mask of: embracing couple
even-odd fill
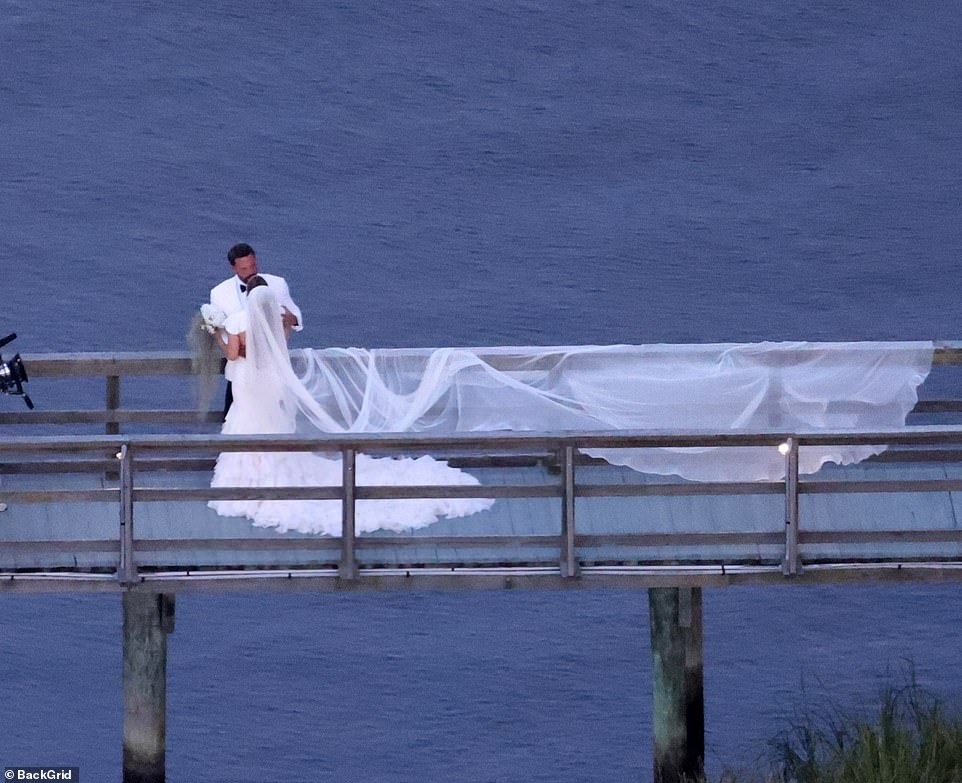
[[[292,331],[302,329],[302,315],[292,300],[284,278],[258,273],[255,251],[248,244],[232,246],[227,258],[235,274],[211,290],[211,307],[226,316],[213,332],[213,338],[228,360],[225,375],[229,381],[222,434],[239,435],[341,432],[354,430],[359,424],[329,409],[337,370],[325,365],[316,351],[304,350],[307,365],[322,382],[311,382],[311,392],[293,369],[286,342]],[[224,452],[217,458],[211,487],[339,486],[342,480],[341,459],[302,451],[284,452]],[[208,505],[223,516],[247,516],[257,526],[287,531],[340,535],[341,511],[339,500],[215,500]],[[399,500],[361,500],[358,505],[357,532],[379,529],[404,530],[431,524],[440,517],[464,516],[489,507],[492,501],[482,499],[407,499]],[[478,484],[476,478],[430,457],[376,458],[361,454],[356,458],[359,483],[379,485]]]
[[[221,329],[217,333],[217,343],[228,360],[225,372],[227,383],[224,411],[225,418],[233,402],[233,383],[236,375],[241,372],[247,353],[248,309],[249,298],[259,286],[267,288],[256,297],[259,301],[271,299],[279,312],[278,322],[281,326],[286,339],[292,331],[300,331],[303,327],[301,312],[292,300],[287,282],[282,277],[266,274],[258,274],[256,253],[252,247],[244,242],[230,248],[227,258],[233,272],[232,276],[212,289],[210,293],[210,302],[213,307],[225,314],[226,318]]]

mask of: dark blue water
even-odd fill
[[[19,351],[182,349],[188,317],[228,270],[223,253],[237,240],[254,244],[263,270],[286,275],[306,318],[299,345],[445,345],[956,338],[962,241],[962,157],[959,153],[962,13],[950,3],[861,3],[515,2],[295,3],[0,0],[0,331],[17,331]],[[181,597],[170,652],[168,766],[171,781],[603,781],[645,778],[650,770],[650,681],[644,592],[345,595],[237,594]],[[749,760],[807,689],[856,703],[873,694],[880,672],[913,658],[920,680],[959,705],[960,590],[949,586],[713,590],[705,598],[709,766]],[[118,597],[6,596],[0,602],[0,763],[79,765],[86,780],[118,780],[120,761],[120,609]]]

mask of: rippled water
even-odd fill
[[[235,240],[253,243],[264,270],[286,275],[306,316],[300,345],[449,345],[955,338],[962,229],[962,158],[958,153],[961,15],[949,5],[896,3],[720,4],[649,2],[376,3],[70,2],[0,0],[0,263],[3,297],[0,331],[17,331],[20,352],[181,349],[189,315],[228,270],[223,253]],[[650,768],[650,681],[644,592],[546,592],[474,594],[361,595],[243,594],[181,596],[170,648],[168,766],[171,781],[351,780],[596,781],[645,778]],[[912,658],[922,681],[957,702],[960,596],[956,585],[706,590],[706,694],[710,766],[750,757],[806,689],[855,701],[873,693],[879,672]],[[80,765],[85,780],[117,780],[120,766],[120,608],[117,596],[7,596],[0,600],[0,763]],[[32,385],[37,405],[53,404]]]

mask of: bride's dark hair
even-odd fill
[[[268,285],[267,281],[261,276],[256,274],[246,279],[245,284],[247,287],[247,293],[249,296],[251,291],[258,287]]]

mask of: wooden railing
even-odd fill
[[[49,409],[38,396],[36,410],[0,410],[0,425],[73,424],[103,424],[106,434],[117,434],[123,424],[213,425],[220,417],[216,411],[201,413],[193,409],[131,409],[122,407],[122,379],[127,378],[152,376],[161,377],[186,377],[192,375],[192,363],[189,355],[184,352],[163,352],[117,353],[36,354],[22,357],[31,382],[48,379],[79,379],[102,378],[104,382],[104,406],[97,409]]]
[[[70,503],[108,502],[117,505],[118,531],[114,541],[84,542],[83,547],[110,546],[120,553],[112,578],[119,586],[143,583],[156,577],[138,566],[139,551],[198,546],[283,548],[292,550],[331,551],[337,561],[327,573],[346,583],[378,578],[358,566],[357,551],[366,547],[467,546],[472,545],[553,547],[557,552],[556,564],[538,572],[568,582],[614,574],[643,573],[644,566],[586,565],[579,552],[595,546],[660,547],[756,545],[782,548],[781,564],[763,567],[764,572],[799,577],[808,567],[801,553],[806,545],[837,543],[962,542],[962,529],[898,530],[807,530],[798,509],[801,495],[835,493],[925,493],[962,491],[962,480],[946,479],[868,481],[799,479],[798,449],[811,446],[842,445],[888,445],[879,461],[962,462],[962,426],[918,426],[886,432],[664,432],[466,433],[443,436],[374,434],[304,438],[289,436],[222,436],[215,433],[220,412],[210,410],[199,421],[196,409],[126,409],[122,403],[122,378],[190,375],[190,358],[184,353],[51,354],[22,357],[32,379],[99,377],[105,380],[103,409],[3,410],[0,421],[11,435],[0,440],[0,472],[9,475],[86,473],[108,476],[106,487],[23,489],[10,482],[0,486],[0,501],[8,503]],[[248,541],[244,539],[138,540],[134,507],[141,502],[201,502],[214,499],[304,499],[336,499],[342,506],[342,533],[335,538]],[[356,502],[367,499],[488,497],[492,498],[560,498],[558,535],[448,537],[356,536],[355,527]],[[784,495],[784,532],[711,531],[586,534],[578,530],[575,512],[579,498],[676,496]],[[786,472],[784,482],[593,484],[584,481],[584,467],[597,463],[582,454],[584,449],[676,447],[690,446],[783,448]],[[343,478],[339,486],[275,488],[150,487],[140,479],[154,471],[182,472],[208,469],[219,451],[300,450],[341,453]],[[546,465],[546,483],[473,486],[358,486],[353,472],[357,453],[435,453],[462,467]],[[720,558],[699,575],[693,567],[667,562],[656,566],[674,584],[733,575],[738,569]],[[35,424],[103,425],[105,433],[89,436],[21,435],[25,428]],[[125,424],[200,426],[200,434],[120,434]],[[962,343],[941,343],[935,353],[935,365],[962,365]],[[929,400],[916,406],[919,413],[952,413],[962,411],[961,400]],[[501,352],[490,359],[509,371],[513,357]],[[77,543],[31,542],[52,552]],[[955,569],[957,562],[936,555],[922,559]]]
[[[117,504],[119,524],[113,546],[120,552],[115,577],[120,586],[141,583],[152,577],[137,568],[139,542],[135,532],[134,503],[200,501],[212,499],[334,499],[342,504],[342,528],[340,537],[320,539],[291,539],[270,543],[240,539],[150,540],[151,549],[208,546],[311,550],[340,548],[336,566],[329,574],[346,583],[364,576],[354,555],[358,547],[463,546],[474,544],[552,546],[558,553],[555,567],[547,571],[563,581],[604,573],[604,569],[584,569],[578,550],[595,546],[782,545],[781,571],[784,576],[799,576],[805,567],[800,554],[800,544],[851,543],[962,542],[962,529],[890,530],[806,531],[799,513],[800,495],[835,493],[925,493],[962,491],[962,478],[882,481],[799,480],[797,451],[803,447],[877,445],[917,448],[962,446],[962,427],[915,427],[897,431],[792,433],[775,432],[683,433],[486,433],[443,436],[407,435],[366,435],[313,437],[189,435],[183,436],[119,436],[9,438],[0,443],[0,460],[57,465],[65,471],[98,469],[112,462],[95,456],[112,452],[120,473],[116,488],[0,490],[0,500],[10,503],[61,503],[108,502]],[[356,502],[363,499],[460,498],[470,497],[501,498],[560,497],[559,534],[532,536],[360,537],[355,534]],[[693,530],[689,532],[580,534],[574,513],[577,498],[781,494],[785,502],[784,533]],[[704,446],[724,448],[742,446],[778,448],[785,453],[786,481],[722,483],[589,484],[581,480],[574,456],[579,450]],[[149,487],[138,483],[139,469],[173,453],[181,458],[226,451],[301,451],[341,453],[344,477],[340,486],[272,488]],[[558,481],[535,485],[505,484],[477,486],[357,486],[354,476],[355,457],[360,452],[381,454],[402,453],[561,454]],[[678,578],[693,574],[690,566],[664,571]],[[720,557],[713,573],[725,573],[725,559]],[[264,577],[254,569],[236,578]],[[947,565],[939,556],[923,559]],[[728,576],[738,571],[729,564]]]

